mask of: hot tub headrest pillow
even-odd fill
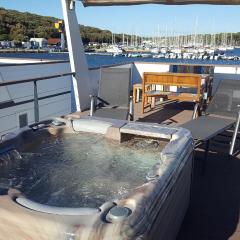
[[[79,132],[86,132],[93,133],[106,134],[108,129],[109,128],[114,125],[112,123],[104,121],[93,119],[77,119],[72,121],[73,130]]]

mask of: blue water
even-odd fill
[[[240,48],[237,48],[232,51],[227,51],[226,54],[227,56],[232,55],[240,56]]]
[[[221,60],[217,61],[211,60],[194,60],[172,59],[165,59],[143,58],[135,58],[119,57],[121,56],[115,57],[111,56],[93,55],[86,55],[89,67],[91,68],[110,65],[116,64],[127,63],[136,61],[151,62],[177,63],[181,63],[202,64],[200,65],[207,64],[215,64],[240,65],[240,61],[226,60]],[[21,58],[45,59],[60,60],[69,60],[68,53],[0,53],[0,57]],[[240,48],[227,52],[227,56],[228,55],[240,56]]]

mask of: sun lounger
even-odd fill
[[[206,112],[206,115],[200,117],[192,120],[180,126],[189,130],[190,130],[195,141],[196,146],[199,146],[199,144],[205,143],[205,148],[204,169],[206,160],[208,155],[210,140],[214,137],[223,132],[235,126],[230,147],[229,154],[232,155],[234,154],[234,149],[236,141],[239,128],[240,118],[240,80],[222,80],[219,85],[210,104]]]
[[[130,92],[131,68],[101,68],[101,75],[100,79],[99,86],[98,96],[91,96],[91,105],[90,116],[102,117],[107,118],[126,120],[133,120],[133,105],[132,100],[130,96]]]

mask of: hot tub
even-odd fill
[[[193,152],[193,143],[190,133],[184,129],[144,123],[137,123],[97,118],[82,118],[47,122],[26,128],[14,134],[6,135],[0,145],[0,230],[2,239],[83,239],[96,240],[145,239],[175,239],[189,203]]]

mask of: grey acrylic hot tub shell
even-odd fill
[[[130,123],[122,121],[99,119],[86,119],[72,120],[67,126],[72,126],[75,133],[80,134],[85,128],[87,132],[95,132],[100,134],[125,136],[123,135],[135,135],[156,138],[167,139],[169,142],[161,153],[159,153],[159,162],[148,175],[151,177],[147,183],[131,191],[126,198],[107,203],[97,209],[82,210],[78,208],[79,214],[70,214],[70,212],[74,213],[74,209],[66,210],[56,209],[46,206],[36,205],[27,200],[22,199],[23,197],[20,193],[18,203],[14,201],[14,194],[9,194],[12,196],[0,196],[0,231],[7,227],[12,232],[17,231],[20,236],[31,236],[31,239],[39,239],[26,224],[24,220],[17,220],[26,218],[30,221],[35,222],[39,225],[34,228],[38,231],[50,222],[54,227],[54,224],[63,226],[59,228],[60,233],[54,230],[52,234],[41,235],[41,239],[69,239],[65,236],[70,236],[74,239],[99,240],[158,239],[167,240],[171,240],[175,239],[189,203],[191,178],[192,163],[193,141],[189,131],[181,128],[173,128],[154,124],[136,123]],[[132,210],[131,214],[120,222],[108,223],[107,214],[115,205]],[[7,218],[8,213],[13,222],[12,226],[7,226],[4,222]],[[19,133],[17,138],[21,138],[21,133]],[[48,227],[46,231],[52,231]],[[21,229],[19,232],[16,228]],[[14,213],[11,209],[15,209]],[[3,234],[7,234],[5,230]]]

